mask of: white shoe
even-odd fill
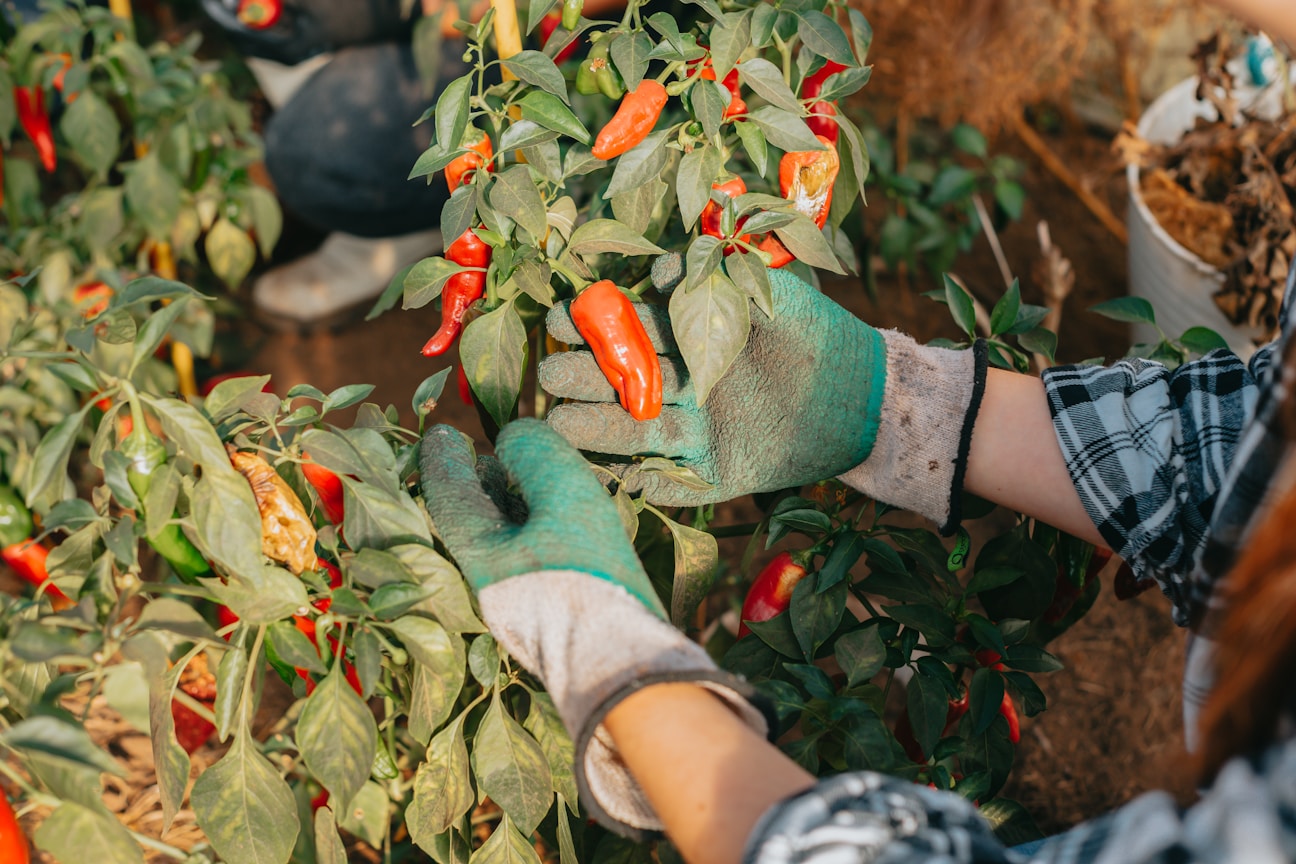
[[[257,279],[252,290],[253,303],[259,313],[301,325],[322,323],[377,297],[384,291],[396,273],[441,247],[440,231],[429,230],[388,238],[364,238],[340,232],[331,233],[315,252],[269,271]]]

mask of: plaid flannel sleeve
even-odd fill
[[[1266,346],[1247,363],[1223,349],[1172,370],[1160,364],[1137,359],[1125,360],[1108,367],[1068,366],[1050,369],[1043,375],[1053,423],[1073,483],[1091,519],[1112,549],[1131,564],[1138,578],[1155,577],[1174,604],[1177,623],[1188,623],[1188,610],[1201,599],[1188,576],[1206,536],[1216,501],[1258,398],[1259,382],[1271,365],[1274,346]]]

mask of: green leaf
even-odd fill
[[[920,673],[914,675],[907,686],[906,703],[915,738],[924,754],[930,754],[944,729],[948,710],[948,698],[944,686],[936,679]]]
[[[152,356],[179,316],[186,311],[187,299],[178,299],[151,314],[137,333],[130,363],[128,374],[133,375],[141,363]]]
[[[273,765],[257,751],[249,730],[244,725],[236,735],[232,746],[220,760],[201,774],[194,783],[190,800],[198,822],[220,858],[251,864],[286,864],[292,853],[300,825],[291,789]]]
[[[125,827],[115,817],[65,801],[40,824],[33,838],[40,849],[62,862],[85,861],[87,853],[93,850],[94,859],[102,864],[134,864],[143,861],[142,851]],[[20,834],[16,840],[20,844],[24,842]]]
[[[1057,346],[1057,335],[1044,327],[1038,327],[1019,336],[1018,342],[1023,350],[1042,354],[1052,363],[1054,359]]]
[[[762,177],[766,176],[768,165],[768,153],[765,135],[756,123],[745,121],[735,121],[734,126],[744,150],[752,162],[753,166]]]
[[[500,670],[500,655],[498,646],[493,636],[488,633],[482,635],[473,641],[469,648],[468,657],[469,670],[478,683],[485,687],[492,686]]]
[[[236,724],[245,681],[249,668],[248,651],[241,645],[232,645],[221,660],[216,673],[216,697],[213,709],[216,719],[217,733],[219,740],[223,741],[231,734]],[[180,776],[179,792],[183,793],[188,774],[187,766],[184,774]],[[186,767],[189,762],[186,756]]]
[[[493,207],[509,216],[538,241],[544,239],[546,228],[546,212],[544,203],[527,167],[519,165],[499,174],[489,193],[490,202]]]
[[[661,254],[665,250],[632,231],[626,226],[611,219],[593,219],[582,224],[574,230],[567,248],[571,253],[582,255],[591,255],[610,252],[626,255],[642,255]]]
[[[665,146],[669,136],[669,130],[661,130],[650,134],[641,142],[618,158],[612,177],[603,195],[604,199],[609,199],[624,192],[642,185],[654,179],[659,179],[663,169],[667,165],[668,156]]]
[[[1013,583],[1024,575],[1024,571],[1019,568],[1011,566],[988,566],[978,570],[968,583],[966,589],[966,593],[974,594]]]
[[[251,270],[256,258],[256,248],[248,234],[223,216],[213,226],[207,235],[205,242],[205,248],[208,261],[214,273],[231,289],[237,288]]]
[[[106,178],[109,170],[115,163],[121,147],[121,128],[113,109],[91,89],[80,93],[78,98],[67,104],[59,125],[65,139],[71,144],[73,151],[83,164],[102,179]]]
[[[1047,651],[1034,645],[1020,644],[1007,646],[1007,652],[1004,658],[1004,663],[1011,668],[1026,672],[1044,673],[1058,671],[1065,668],[1061,661]]]
[[[959,123],[950,132],[952,142],[957,148],[970,155],[984,159],[987,155],[987,142],[984,136],[977,128],[966,123]]]
[[[521,118],[533,121],[546,128],[560,133],[586,144],[591,142],[590,133],[581,121],[557,96],[541,91],[530,91],[517,103],[521,108]]]
[[[526,119],[519,119],[509,125],[505,130],[500,141],[500,146],[502,151],[525,148],[556,140],[560,137],[560,133],[547,128],[534,120]]]
[[[797,259],[812,267],[824,269],[840,274],[845,274],[830,245],[821,232],[809,218],[799,214],[794,220],[786,225],[774,229],[775,233]]]
[[[36,715],[23,720],[12,726],[0,736],[0,743],[9,748],[26,753],[42,753],[62,761],[125,777],[125,771],[112,757],[95,745],[82,727],[50,715]]]
[[[857,61],[862,64],[866,62],[873,37],[873,29],[864,14],[856,9],[851,8],[847,10],[851,26],[851,39]]]
[[[577,799],[577,788],[573,767],[575,763],[575,747],[549,694],[540,692],[531,693],[531,705],[524,726],[535,738],[545,753],[548,761],[554,790],[569,806],[573,815],[578,814]]]
[[[287,621],[277,621],[271,625],[267,634],[276,655],[288,665],[320,674],[327,672],[327,668],[320,656],[318,646],[292,623]]]
[[[79,431],[93,402],[87,404],[81,410],[64,418],[54,425],[43,437],[32,455],[27,484],[26,506],[32,507],[46,489],[61,487],[66,482],[68,462]]]
[[[768,270],[756,255],[744,254],[731,254],[725,261],[725,271],[736,287],[753,300],[761,311],[771,319],[774,315],[772,289],[769,280]]]
[[[276,246],[282,232],[283,216],[276,197],[268,190],[260,186],[250,185],[243,193],[247,208],[251,212],[253,226],[256,234],[256,241],[262,256],[268,259]]]
[[[347,857],[345,847],[337,831],[333,809],[325,805],[316,810],[314,817],[314,838],[316,858],[316,864],[347,864]]]
[[[956,323],[962,331],[970,337],[975,337],[975,313],[974,306],[971,296],[946,273],[944,280],[947,304]]]
[[[834,643],[834,653],[839,665],[848,677],[848,686],[853,687],[865,683],[880,672],[886,658],[886,646],[881,637],[880,628],[875,625],[844,634]]]
[[[223,444],[212,425],[200,411],[191,405],[178,399],[152,397],[146,394],[141,394],[145,403],[159,420],[166,437],[176,442],[181,449],[204,469],[204,474],[222,473],[232,478],[237,478],[246,486],[246,482],[231,466]],[[248,488],[249,501],[252,492]]]
[[[217,423],[244,409],[251,399],[255,398],[271,380],[271,375],[252,376],[248,375],[225,380],[216,385],[203,401],[202,410]]]
[[[483,632],[487,629],[477,617],[465,582],[457,569],[444,558],[426,546],[414,544],[394,546],[389,550],[408,570],[416,580],[431,592],[426,600],[419,605],[418,610],[433,615],[447,630],[458,633],[467,632],[474,633]]]
[[[1228,346],[1226,341],[1215,331],[1202,325],[1186,329],[1179,340],[1182,345],[1190,351],[1197,354],[1204,355],[1214,350],[1222,349],[1227,350]]]
[[[1021,185],[1013,181],[1007,180],[1001,180],[995,183],[993,192],[995,201],[1007,216],[1015,221],[1021,219],[1025,201],[1025,191]]]
[[[377,748],[377,731],[373,716],[365,704],[346,680],[340,663],[335,663],[333,669],[306,700],[296,730],[295,739],[308,769],[329,791],[333,802],[342,810],[346,809],[369,775]]]
[[[454,637],[459,648],[451,647],[444,655],[436,655],[440,661],[436,667],[419,662],[414,668],[412,686],[408,709],[410,734],[422,744],[427,744],[435,730],[451,715],[466,678],[465,665],[462,653],[462,640]]]
[[[771,62],[762,58],[754,58],[737,65],[741,81],[771,104],[790,112],[799,113],[802,107],[799,100],[785,82],[781,71]],[[720,76],[717,69],[717,80],[723,80]]]
[[[997,672],[988,668],[980,668],[973,675],[969,689],[970,699],[970,713],[974,735],[983,734],[991,725],[998,714],[1004,693],[1003,677]]]
[[[610,59],[621,76],[628,91],[634,91],[643,79],[648,69],[648,56],[654,47],[650,38],[642,31],[636,31],[616,38],[612,41],[609,51]]]
[[[698,404],[703,405],[712,388],[726,372],[746,344],[750,329],[750,310],[748,298],[720,273],[716,272],[703,284],[690,291],[678,290],[672,293],[669,303],[669,310],[673,331],[688,369]]]
[[[262,526],[258,508],[249,484],[241,475],[231,472],[206,471],[193,487],[192,513],[200,546],[206,555],[222,572],[239,579],[255,581],[261,578],[264,567],[264,558],[261,550]]]
[[[380,848],[390,824],[390,800],[385,789],[372,780],[364,784],[348,806],[341,813],[339,822],[344,831],[365,841],[373,848]]]
[[[689,90],[689,98],[694,114],[703,127],[704,133],[708,139],[714,139],[720,130],[725,109],[731,96],[719,82],[699,78]]]
[[[266,564],[254,574],[229,580],[228,584],[222,584],[219,579],[204,579],[204,584],[219,602],[226,605],[247,624],[269,623],[293,614],[309,602],[305,589],[300,579],[282,568]]]
[[[820,648],[836,630],[844,614],[848,589],[846,583],[840,582],[823,592],[817,591],[816,578],[804,578],[794,587],[789,609],[793,630],[806,661],[812,661]]]
[[[709,280],[712,275],[717,272],[723,257],[723,241],[711,236],[701,234],[690,243],[686,257],[686,277],[685,290],[690,291]],[[732,257],[746,257],[741,255]]]
[[[1127,323],[1136,323],[1155,324],[1155,313],[1150,302],[1140,297],[1126,296],[1112,299],[1090,307],[1090,311],[1110,319]]]
[[[528,350],[526,330],[513,304],[509,303],[471,321],[462,334],[460,345],[461,362],[478,398],[497,424],[502,427],[511,419],[521,388]]]
[[[127,206],[152,239],[167,240],[180,211],[182,190],[178,181],[162,164],[154,151],[125,168],[126,177],[124,186]]]
[[[654,210],[658,208],[662,200],[666,197],[668,190],[667,183],[658,179],[653,179],[628,191],[620,193],[611,199],[613,214],[617,220],[633,231],[641,234],[648,230]]]
[[[459,238],[476,222],[476,210],[478,205],[480,186],[476,184],[462,185],[453,192],[442,207],[440,223],[443,238]]]
[[[1014,279],[1009,289],[996,303],[991,315],[991,335],[999,335],[1009,330],[1016,322],[1021,303],[1020,291],[1018,279]]]
[[[506,815],[480,848],[472,853],[469,864],[542,864],[532,844],[523,836]]]
[[[812,9],[804,9],[797,13],[798,34],[805,45],[816,54],[847,66],[853,66],[856,62],[850,43],[845,33],[837,22],[822,12]]]
[[[843,757],[850,770],[870,770],[888,772],[897,764],[894,755],[896,745],[891,733],[881,719],[870,709],[865,708],[850,716],[841,726],[843,738]]]
[[[853,95],[867,85],[871,79],[872,66],[847,69],[829,76],[820,91],[819,99],[826,101],[837,101]]]
[[[814,151],[823,150],[824,146],[814,135],[804,121],[799,115],[772,105],[765,105],[748,112],[747,119],[758,127],[769,143],[787,152]]]
[[[963,166],[951,165],[941,170],[936,177],[927,198],[929,204],[939,206],[968,198],[976,190],[976,174]]]
[[[434,838],[453,827],[476,802],[471,779],[469,758],[463,730],[464,715],[460,715],[433,738],[427,748],[425,759],[418,767],[413,784],[413,796],[405,817],[411,840],[426,851],[431,852],[434,847]]]
[[[384,548],[403,543],[431,543],[431,535],[426,513],[403,491],[393,494],[370,483],[357,482],[348,477],[342,477],[344,495],[343,499],[345,516],[343,530],[349,545],[356,547],[370,546],[374,548]]]
[[[742,53],[751,43],[751,15],[750,10],[719,15],[718,5],[712,14],[717,16],[718,22],[711,30],[709,35],[713,68],[716,73],[717,80],[722,82],[737,63]]]
[[[449,83],[438,98],[435,113],[435,122],[436,142],[440,149],[453,156],[460,150],[468,124],[470,101],[473,85],[473,77],[471,73],[460,77]]]
[[[676,183],[677,198],[685,230],[691,230],[697,219],[710,198],[712,185],[719,174],[723,164],[723,160],[719,151],[710,145],[705,145],[685,154],[680,163]]]
[[[682,628],[687,626],[694,611],[713,585],[719,562],[718,545],[714,535],[685,526],[663,517],[662,521],[671,534],[673,543],[674,571],[670,613],[673,624]]]
[[[542,52],[533,50],[525,50],[502,61],[503,66],[525,83],[537,86],[559,98],[565,103],[570,103],[564,78],[552,60]]]
[[[472,756],[475,775],[483,793],[489,796],[527,836],[534,831],[549,809],[553,796],[552,784],[547,759],[538,742],[515,720],[506,714],[497,691],[493,696],[474,738]]]

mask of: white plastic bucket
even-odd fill
[[[1219,333],[1236,353],[1247,359],[1255,350],[1253,339],[1261,335],[1259,329],[1233,325],[1211,299],[1224,282],[1224,274],[1175,241],[1156,220],[1141,196],[1138,167],[1132,164],[1127,167],[1129,194],[1128,230],[1129,288],[1131,295],[1149,300],[1155,309],[1158,324],[1167,335],[1175,339],[1192,326],[1206,326]],[[1142,139],[1161,144],[1173,144],[1193,127],[1197,118],[1214,119],[1218,114],[1210,103],[1194,98],[1198,81],[1194,76],[1179,83],[1158,97],[1141,116],[1137,129]],[[1252,104],[1262,112],[1276,116],[1280,108],[1278,88],[1239,87],[1236,95],[1241,106]],[[1145,325],[1134,325],[1134,339],[1139,342],[1156,340],[1156,330]],[[1243,80],[1243,69],[1236,69],[1238,80]]]

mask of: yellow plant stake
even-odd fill
[[[520,31],[515,0],[491,0],[491,4],[495,11],[493,26],[499,56],[502,60],[510,58],[522,50]],[[502,71],[503,81],[515,80],[516,76],[505,67]]]

